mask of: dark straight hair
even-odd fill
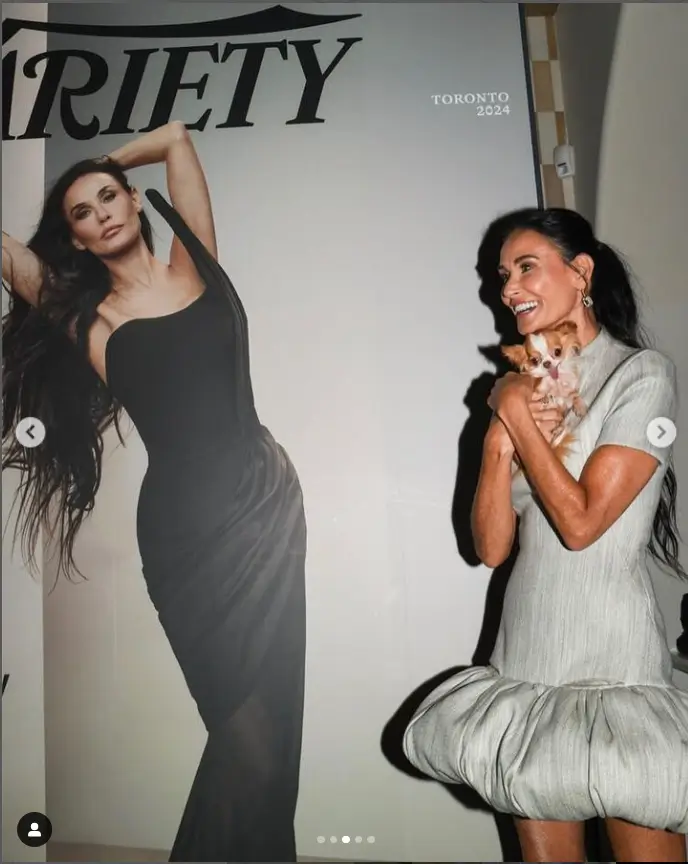
[[[86,515],[93,509],[102,474],[103,434],[113,423],[121,440],[119,424],[121,409],[88,360],[89,332],[98,315],[97,308],[111,290],[111,275],[103,262],[89,251],[78,251],[72,243],[71,231],[63,210],[64,195],[75,181],[88,174],[108,173],[127,194],[133,192],[123,170],[115,162],[105,159],[79,161],[60,176],[48,193],[36,231],[27,245],[42,262],[43,273],[37,308],[32,306],[10,288],[9,312],[3,317],[3,468],[18,468],[22,475],[18,493],[17,536],[21,536],[24,559],[33,566],[41,526],[59,543],[59,572],[79,573],[73,558],[75,536]],[[42,446],[28,449],[21,446],[12,433],[15,426],[25,416],[39,417],[48,429]],[[146,246],[153,252],[152,228],[147,217],[141,212],[141,233]],[[70,327],[76,327],[76,340],[69,333]]]

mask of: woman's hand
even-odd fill
[[[554,434],[560,427],[565,413],[559,408],[544,404],[539,394],[532,394],[528,404],[530,412],[545,440],[551,444]],[[487,432],[485,446],[489,448],[499,456],[515,456],[515,447],[507,429],[496,413],[492,419]]]
[[[555,433],[559,430],[564,418],[564,412],[561,408],[545,403],[540,395],[535,391],[531,396],[528,404],[530,409],[531,415],[535,421],[541,433],[548,443],[551,443]]]
[[[530,401],[534,391],[534,379],[530,376],[509,371],[505,376],[497,380],[488,398],[488,405],[500,418],[517,399],[525,403]]]
[[[547,442],[551,443],[555,433],[560,427],[564,417],[563,409],[546,402],[542,395],[534,389],[535,381],[529,376],[510,372],[502,378],[497,380],[488,399],[488,405],[496,412],[488,430],[487,439],[491,447],[501,454],[514,453],[514,446],[508,431],[500,418],[516,400],[522,401],[528,408],[541,433]]]

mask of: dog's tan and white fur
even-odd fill
[[[522,373],[537,379],[535,389],[543,398],[544,403],[561,409],[563,413],[562,423],[554,430],[551,445],[561,460],[570,450],[573,439],[572,431],[578,419],[585,415],[587,408],[579,393],[580,377],[578,358],[581,348],[576,326],[571,322],[565,322],[558,327],[527,335],[522,345],[506,346],[502,348],[503,355]]]

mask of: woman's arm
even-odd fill
[[[652,446],[646,437],[647,424],[657,416],[672,416],[675,406],[674,384],[668,361],[656,352],[648,352],[654,356],[636,359],[619,385],[621,393],[600,433],[598,445],[587,461],[579,479],[575,480],[540,435],[528,408],[524,392],[515,387],[504,390],[497,410],[513,441],[516,451],[543,506],[567,547],[580,552],[602,536],[626,510],[650,480],[661,461],[668,458],[668,452]]]
[[[2,274],[3,282],[9,284],[14,292],[34,307],[38,305],[40,291],[43,281],[43,265],[41,260],[27,247],[3,231],[2,236]]]
[[[490,425],[484,442],[480,475],[471,513],[471,530],[476,553],[481,562],[490,568],[496,568],[506,560],[512,549],[516,531],[516,514],[511,503],[512,464],[514,448],[502,422],[495,418]]]
[[[126,170],[150,164],[165,163],[169,196],[172,204],[192,231],[196,235],[213,257],[217,257],[216,237],[210,197],[206,179],[197,153],[189,133],[184,124],[178,121],[174,121],[128,143],[108,155]],[[175,267],[194,267],[181,241],[175,237],[170,254],[170,266]]]
[[[476,551],[481,562],[493,568],[503,563],[510,554],[516,534],[517,516],[511,502],[512,467],[515,451],[513,442],[506,427],[498,417],[494,416],[489,426],[484,445],[480,475],[471,515],[472,534]],[[526,406],[537,433],[548,448],[553,435],[562,420],[562,412],[557,407],[547,406],[531,390]]]

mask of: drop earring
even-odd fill
[[[593,302],[592,298],[588,295],[587,294],[583,294],[582,299],[582,304],[585,308],[589,308],[593,306]]]

